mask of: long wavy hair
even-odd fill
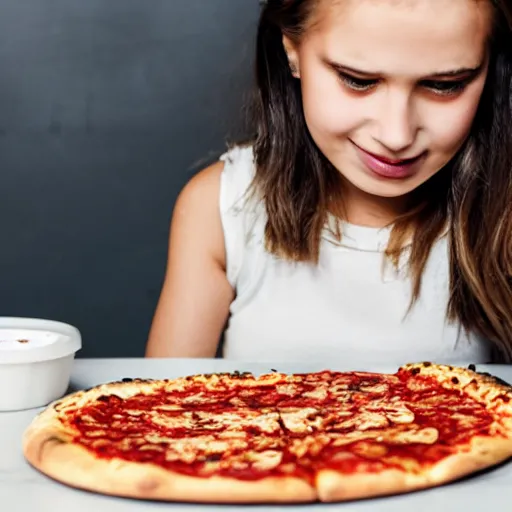
[[[512,362],[512,0],[490,0],[494,10],[493,30],[489,41],[490,51],[489,71],[479,107],[469,136],[460,150],[448,165],[415,191],[414,209],[394,221],[386,256],[387,260],[397,264],[405,238],[413,234],[409,263],[412,286],[412,305],[420,295],[422,275],[433,244],[448,229],[450,244],[450,297],[446,318],[459,321],[467,331],[475,331],[494,343],[497,361]],[[267,250],[279,257],[295,261],[317,263],[322,232],[333,209],[342,202],[343,191],[340,174],[319,150],[310,136],[303,114],[299,81],[292,77],[282,40],[283,34],[299,42],[318,0],[266,0],[261,12],[256,41],[256,86],[252,114],[256,136],[253,141],[256,169],[253,190],[264,202],[267,214],[265,241]]]

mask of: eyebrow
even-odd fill
[[[432,73],[424,76],[429,78],[454,77],[466,76],[467,75],[471,77],[477,76],[484,67],[484,61],[476,67],[472,68],[462,68]],[[325,59],[326,64],[339,71],[353,74],[365,77],[372,77],[386,74],[381,72],[370,72],[357,69],[328,60],[330,59]]]

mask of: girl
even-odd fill
[[[223,357],[248,360],[331,360],[397,363],[424,360],[440,362],[510,360],[512,355],[512,106],[512,0],[268,0],[262,12],[257,35],[255,137],[251,144],[235,146],[217,163],[196,175],[181,192],[173,216],[167,272],[146,349],[149,357],[213,357],[224,330]]]

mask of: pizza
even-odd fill
[[[248,373],[227,373],[191,376],[170,380],[124,380],[73,393],[51,404],[36,416],[23,435],[23,449],[26,460],[41,473],[70,486],[110,495],[153,500],[215,503],[330,502],[402,493],[438,486],[501,463],[512,456],[512,387],[488,374],[478,373],[473,365],[466,368],[423,363],[403,365],[394,374],[326,371],[288,375],[274,371],[258,376]]]

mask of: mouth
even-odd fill
[[[402,179],[407,178],[414,174],[418,166],[417,164],[422,160],[426,153],[426,151],[416,156],[402,159],[394,159],[375,154],[364,149],[353,143],[357,151],[359,157],[365,168],[372,174],[382,178],[395,179]]]

